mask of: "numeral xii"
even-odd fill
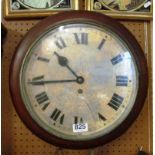
[[[82,44],[87,45],[88,43],[88,33],[74,33],[74,36],[77,44]]]

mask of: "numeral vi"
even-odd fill
[[[80,118],[77,116],[75,116],[74,119],[74,124],[83,123],[83,118],[81,116]]]

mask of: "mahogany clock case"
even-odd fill
[[[39,23],[29,31],[22,41],[18,47],[16,52],[14,55],[10,68],[10,81],[9,85],[12,98],[16,110],[20,117],[29,129],[38,136],[48,142],[55,145],[67,148],[76,149],[81,149],[93,147],[104,144],[118,137],[129,128],[129,127],[135,120],[140,112],[142,108],[147,94],[148,80],[148,75],[146,59],[140,46],[133,35],[123,26],[115,20],[111,18],[101,14],[93,12],[81,11],[73,11],[71,12],[65,12],[49,17],[48,17]],[[55,136],[48,133],[37,125],[30,116],[26,109],[24,105],[20,94],[19,77],[20,68],[23,60],[30,46],[40,35],[51,27],[61,23],[65,23],[67,21],[77,22],[89,21],[106,27],[118,35],[126,44],[131,51],[135,59],[139,74],[139,86],[137,95],[135,103],[133,108],[129,115],[122,124],[110,133],[102,137],[88,141],[78,141],[78,143],[75,141],[67,141],[63,139],[60,139]]]

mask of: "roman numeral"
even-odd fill
[[[42,57],[38,57],[37,60],[42,61],[48,63],[50,60],[46,58]]]
[[[54,121],[59,121],[60,124],[63,124],[64,118],[65,115],[63,114],[62,113],[59,109],[55,108],[51,116],[49,117]]]
[[[108,105],[114,109],[114,110],[118,110],[118,109],[122,103],[124,99],[123,97],[119,96],[119,95],[114,93],[112,97],[112,98],[108,104]]]
[[[123,61],[123,59],[121,55],[119,53],[119,55],[115,57],[112,59],[111,60],[112,64],[115,65],[122,61]]]
[[[98,113],[98,116],[100,120],[105,121],[106,121],[106,119],[102,114]]]
[[[104,39],[102,39],[102,40],[98,46],[98,49],[101,50],[106,40]]]
[[[40,76],[35,77],[31,80],[34,81],[40,81],[44,79],[44,75],[42,75]]]
[[[45,104],[44,105],[42,108],[43,111],[46,110],[47,107],[49,106],[50,102],[49,102]]]
[[[37,95],[35,97],[38,103],[41,104],[49,100],[48,96],[47,96],[46,92],[41,92],[43,93],[40,93]]]
[[[45,110],[48,106],[50,104],[49,99],[46,93],[47,92],[43,92],[38,94],[35,96],[35,97],[38,103],[39,104],[43,104],[42,110]]]
[[[77,116],[75,116],[74,119],[74,124],[81,123],[83,123],[83,118],[82,117],[80,118]]]
[[[63,48],[67,47],[63,39],[61,37],[55,42],[56,46],[60,49],[64,49]]]
[[[77,44],[82,44],[87,45],[88,43],[88,33],[77,33],[79,34],[75,33],[74,32],[75,39]]]
[[[116,76],[116,86],[128,86],[128,77],[126,76]]]

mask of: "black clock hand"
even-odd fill
[[[52,84],[57,83],[64,83],[77,82],[77,79],[72,79],[74,80],[53,80],[39,81],[30,81],[27,83],[34,85],[39,85],[50,84],[54,83]]]
[[[68,64],[68,59],[66,57],[62,56],[61,56],[56,52],[53,53],[57,56],[59,64],[64,67],[67,67],[73,75],[77,78],[79,77],[71,68]]]
[[[52,84],[57,83],[66,83],[77,82],[78,84],[82,84],[84,81],[83,77],[77,77],[77,79],[65,80],[48,80],[42,81],[44,80],[40,81],[30,81],[27,83],[34,85],[39,85],[50,84],[54,83]]]

